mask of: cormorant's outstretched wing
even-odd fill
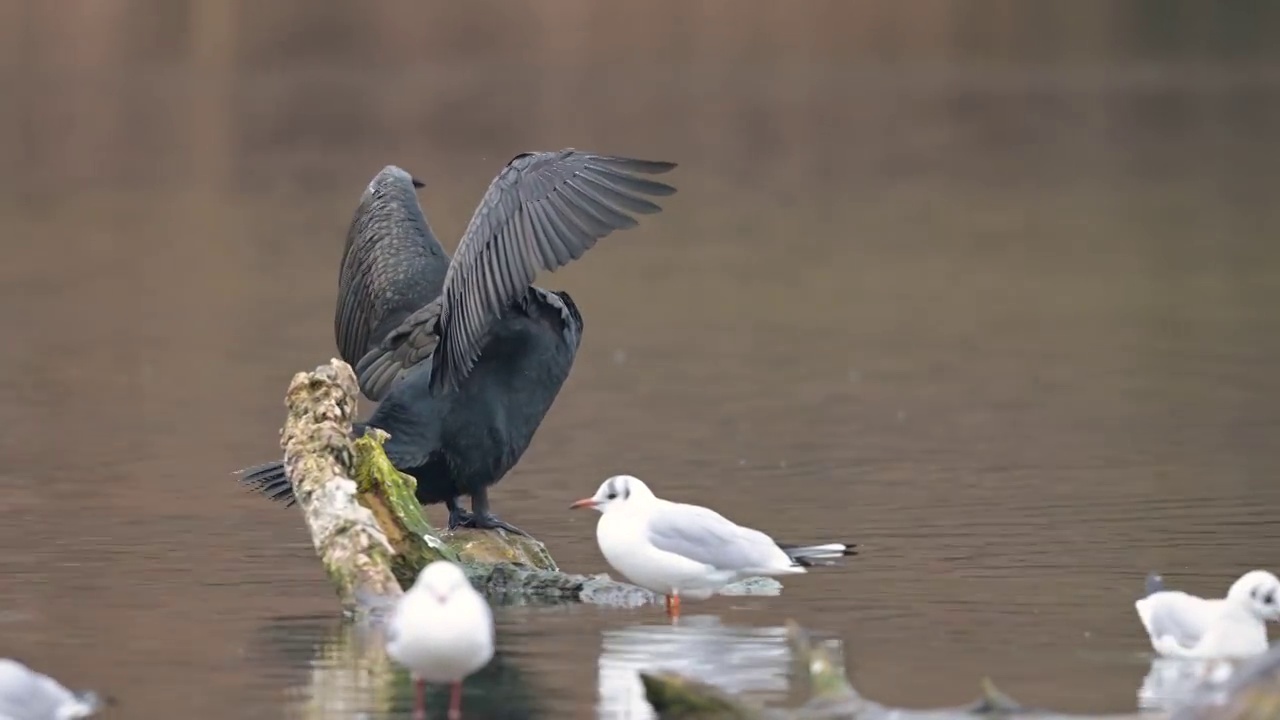
[[[598,155],[567,149],[556,152],[523,153],[512,159],[490,185],[473,216],[445,276],[439,322],[440,347],[436,348],[431,384],[434,391],[455,387],[467,376],[481,351],[489,326],[499,318],[509,304],[527,290],[538,270],[554,270],[581,256],[600,239],[614,231],[636,226],[637,220],[628,213],[651,214],[662,209],[643,196],[668,196],[676,192],[673,186],[639,177],[635,173],[661,174],[675,168],[674,163]]]
[[[432,231],[420,207],[415,190],[422,185],[401,167],[387,166],[374,177],[362,197],[349,228],[339,279],[339,293],[335,316],[335,332],[338,349],[343,360],[354,366],[370,351],[384,344],[390,334],[412,315],[426,309],[428,305],[439,298],[450,260]],[[362,391],[371,399],[380,400],[387,387],[370,386],[362,376],[360,383]]]

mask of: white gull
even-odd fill
[[[1280,580],[1269,571],[1253,570],[1243,575],[1231,585],[1225,598],[1206,599],[1180,591],[1164,589],[1159,575],[1150,575],[1147,580],[1147,595],[1135,602],[1135,608],[1149,636],[1154,650],[1162,656],[1189,658],[1236,658],[1252,656],[1266,652],[1269,646],[1265,621],[1280,621]]]
[[[425,683],[452,685],[449,718],[455,720],[461,716],[462,680],[485,666],[494,655],[494,628],[491,609],[485,599],[473,588],[460,567],[448,561],[435,561],[422,570],[412,586],[399,601],[388,625],[387,653],[392,659],[408,669],[416,687],[415,717],[425,717]]]
[[[678,616],[680,599],[704,600],[730,583],[755,575],[771,576],[802,573],[815,564],[831,565],[834,558],[856,554],[855,544],[838,542],[801,546],[780,544],[763,532],[736,524],[715,511],[701,506],[667,501],[655,496],[645,483],[631,475],[617,475],[607,479],[593,496],[573,503],[570,508],[594,508],[602,513],[595,532],[600,549],[608,563],[631,582],[665,597],[668,614]]]
[[[0,720],[70,720],[89,717],[103,705],[98,695],[92,692],[77,693],[70,690],[51,677],[35,671],[15,660],[7,658],[0,658]]]

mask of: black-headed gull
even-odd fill
[[[839,542],[801,546],[780,544],[762,532],[736,524],[709,508],[664,500],[656,497],[646,484],[634,476],[620,475],[607,478],[593,497],[575,501],[570,508],[594,508],[602,513],[596,529],[598,544],[607,562],[631,582],[666,597],[667,614],[678,616],[681,597],[700,601],[709,597],[725,585],[753,575],[780,575],[802,573],[815,564],[832,564],[832,559],[856,554],[855,544]]]
[[[1252,656],[1266,652],[1269,646],[1265,621],[1280,621],[1280,579],[1270,572],[1254,570],[1244,574],[1231,585],[1225,598],[1205,599],[1181,591],[1165,590],[1159,576],[1152,575],[1147,578],[1146,596],[1134,602],[1137,612],[1149,636],[1154,650],[1162,656],[1190,658],[1235,658]]]
[[[51,677],[35,671],[15,660],[7,658],[0,658],[0,720],[70,720],[92,716],[101,707],[102,701],[95,692],[73,692]]]
[[[494,655],[494,628],[491,610],[484,598],[473,588],[460,567],[448,561],[435,561],[422,570],[412,586],[398,602],[387,629],[388,637],[386,649],[391,658],[408,669],[416,685],[416,717],[425,717],[425,686],[426,682],[452,685],[449,718],[453,720],[461,716],[462,680],[485,666]]]

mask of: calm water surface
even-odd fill
[[[773,703],[789,699],[782,623],[790,616],[845,643],[858,688],[882,702],[916,706],[967,702],[985,674],[1027,704],[1093,712],[1133,710],[1150,658],[1131,605],[1148,569],[1196,592],[1219,593],[1243,570],[1275,564],[1280,374],[1280,206],[1274,200],[1280,169],[1277,13],[1263,3],[1232,13],[1153,3],[826,3],[790,9],[762,2],[619,6],[480,2],[449,8],[106,0],[94,3],[9,2],[0,13],[0,226],[7,248],[0,270],[0,578],[0,652],[119,699],[112,716],[214,718],[406,716],[409,688],[370,681],[387,664],[375,638],[342,624],[298,513],[243,493],[228,472],[275,456],[289,377],[333,356],[332,313],[343,233],[364,183],[385,163],[399,163],[427,181],[423,204],[451,248],[492,175],[517,151],[570,146],[681,162],[668,208],[539,283],[574,293],[588,325],[573,374],[522,463],[495,491],[497,513],[543,539],[566,570],[603,572],[590,517],[565,510],[609,474],[633,472],[673,499],[704,503],[786,539],[856,538],[865,553],[845,566],[790,580],[780,598],[713,598],[672,628],[657,609],[499,608],[499,658],[468,686],[468,717],[647,717],[633,671],[669,667]]]

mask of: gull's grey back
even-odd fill
[[[758,570],[767,567],[782,551],[768,535],[755,529],[738,525],[712,509],[690,504],[665,502],[662,510],[653,514],[648,525],[649,540],[655,547],[711,566],[718,569],[731,571]]]

